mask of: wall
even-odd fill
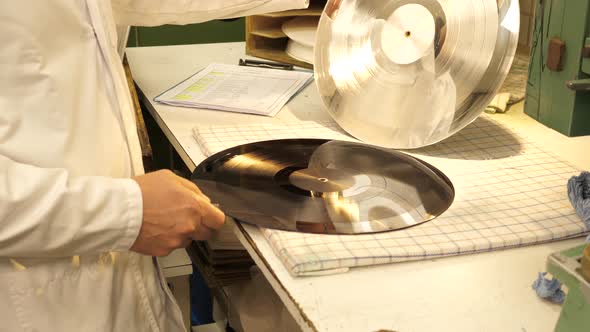
[[[230,21],[215,21],[198,24],[179,26],[168,25],[159,27],[133,27],[130,34],[128,46],[132,47],[137,46],[158,46],[163,45],[207,43],[245,41],[245,27],[244,18],[239,19]],[[536,0],[520,0],[521,18],[521,29],[519,37],[519,43],[521,48],[529,48],[534,24],[534,17]]]
[[[128,47],[145,46],[154,46],[184,44],[193,44],[223,42],[245,41],[245,25],[244,18],[227,21],[213,21],[204,23],[181,26],[175,25],[168,25],[156,27],[133,27],[130,32]]]

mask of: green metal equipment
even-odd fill
[[[537,0],[536,14],[531,51],[531,58],[525,103],[525,113],[540,122],[568,136],[590,135],[590,0]]]
[[[555,332],[586,332],[590,331],[590,246],[584,245],[550,255],[547,264],[548,272],[568,288],[568,293],[565,301],[557,324],[555,328]]]
[[[537,2],[531,52],[531,57],[525,102],[525,113],[540,122],[568,136],[590,135],[590,0],[534,0]],[[590,332],[590,245],[584,245],[550,255],[547,262],[547,270],[568,289],[559,319],[555,327],[555,332]]]

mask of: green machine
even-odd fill
[[[536,0],[537,4],[531,51],[531,58],[525,103],[525,113],[549,127],[569,136],[590,135],[590,0]]]
[[[568,288],[568,293],[561,312],[560,316],[554,332],[585,332],[590,331],[590,245],[584,245],[575,248],[550,255],[547,264],[548,272]]]
[[[536,0],[536,15],[532,40],[531,57],[525,102],[525,113],[543,124],[568,136],[590,135],[590,0]],[[554,332],[590,332],[590,244],[577,247],[550,255],[547,261],[547,271],[568,288],[568,292]]]

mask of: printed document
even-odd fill
[[[310,71],[283,70],[212,63],[204,69],[155,98],[156,102],[177,106],[209,109],[272,116],[276,115],[287,102],[313,79],[313,75]]]

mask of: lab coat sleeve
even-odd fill
[[[310,0],[112,0],[113,11],[118,25],[149,26],[155,26],[165,24],[179,24],[198,23],[216,19],[233,18],[266,13],[295,9],[307,8]]]
[[[65,169],[40,168],[16,162],[0,154],[0,257],[62,257],[83,254],[128,250],[137,238],[142,221],[142,196],[138,184],[133,179],[117,179],[101,177],[71,177]]]

